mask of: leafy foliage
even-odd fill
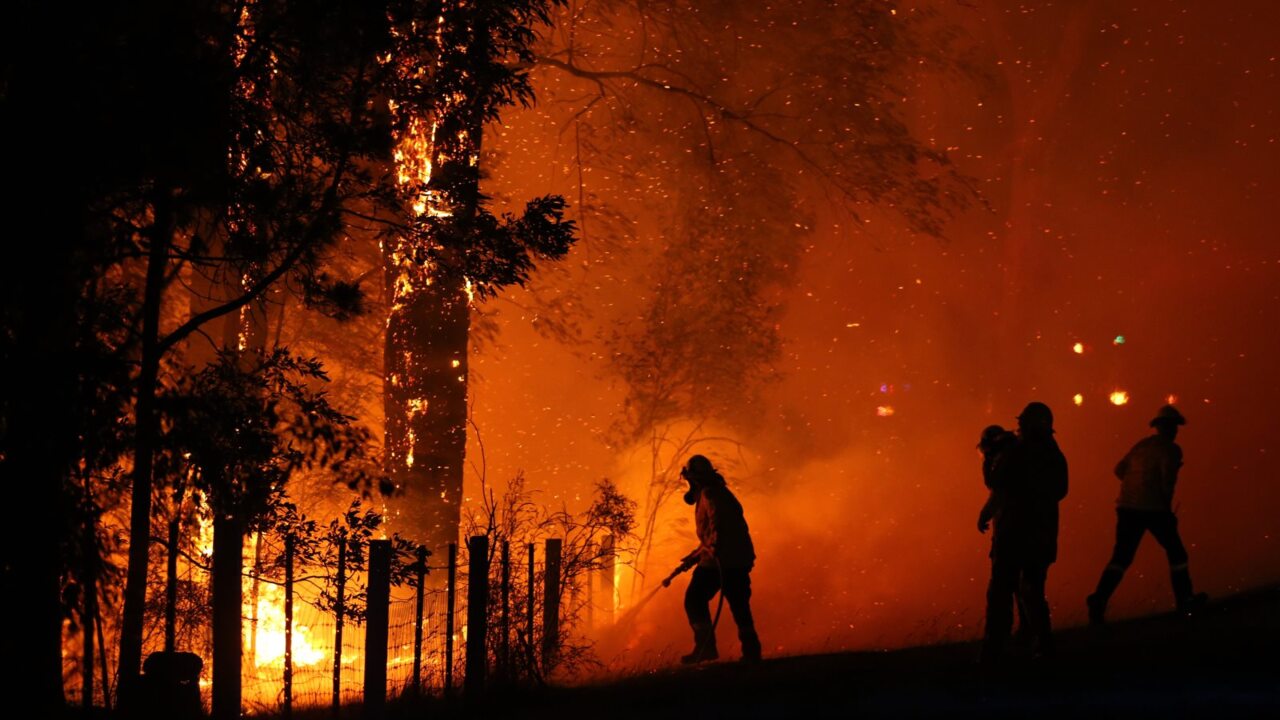
[[[305,469],[319,470],[345,482],[369,483],[376,474],[376,461],[368,455],[369,431],[352,423],[352,418],[333,408],[322,391],[315,390],[311,384],[327,379],[318,360],[294,357],[283,349],[264,353],[223,351],[215,362],[193,375],[164,402],[170,425],[170,445],[183,449],[196,469],[193,478],[195,486],[206,494],[213,512],[240,516],[250,531],[257,529],[280,498],[286,482],[294,472]]]

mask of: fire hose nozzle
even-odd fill
[[[669,587],[674,578],[693,567],[695,562],[691,560],[686,560],[668,575],[661,583],[663,587]]]

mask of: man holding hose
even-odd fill
[[[755,553],[741,504],[727,487],[723,477],[705,456],[695,455],[688,460],[680,474],[691,486],[684,496],[685,503],[695,506],[695,524],[700,546],[682,560],[684,565],[695,567],[685,595],[685,609],[694,634],[695,646],[691,653],[682,657],[682,663],[691,664],[718,659],[714,626],[708,604],[718,591],[722,593],[737,626],[743,662],[755,662],[761,659],[761,645],[755,629],[750,606],[750,573],[754,565]]]

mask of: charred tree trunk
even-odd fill
[[[176,490],[168,529],[167,550],[165,621],[165,652],[172,652],[176,651],[176,617],[179,545],[181,524],[182,490]]]
[[[4,539],[3,585],[6,616],[13,621],[4,643],[8,656],[18,659],[11,677],[35,716],[61,711],[65,698],[62,685],[61,535],[67,528],[66,499],[63,490],[68,464],[62,436],[68,431],[74,434],[75,422],[64,412],[74,406],[68,380],[58,368],[39,369],[38,364],[59,365],[47,361],[68,349],[60,347],[64,328],[39,323],[25,339],[34,343],[26,353],[31,363],[20,376],[22,386],[14,410],[21,422],[9,427],[10,452],[4,459],[4,485],[12,490],[15,507],[39,509],[42,518],[37,523],[8,523]],[[42,299],[38,294],[27,301],[37,305]],[[70,332],[72,318],[66,317],[65,332]],[[56,337],[40,339],[40,333]]]
[[[130,536],[120,646],[119,664],[121,704],[127,708],[132,702],[142,658],[142,646],[151,526],[151,496],[155,447],[159,422],[156,408],[160,363],[163,350],[160,341],[160,315],[174,225],[173,202],[167,189],[158,189],[153,200],[154,223],[152,228],[142,310],[141,356],[135,410],[134,466],[131,491]]]
[[[213,591],[212,636],[213,640],[211,717],[215,720],[231,720],[240,716],[242,655],[241,615],[243,598],[241,579],[244,529],[240,517],[219,510],[215,515],[213,527]]]
[[[0,100],[0,141],[6,158],[0,171],[6,190],[0,198],[0,210],[9,221],[34,220],[40,229],[24,242],[12,224],[5,258],[0,264],[1,327],[6,351],[0,357],[6,380],[0,398],[0,478],[14,507],[40,513],[38,522],[7,521],[0,530],[0,611],[11,625],[0,637],[0,653],[14,661],[0,681],[9,698],[22,697],[29,715],[42,717],[61,712],[66,701],[62,683],[61,540],[70,528],[66,486],[77,451],[75,343],[78,299],[82,288],[78,271],[84,265],[86,197],[66,169],[83,163],[78,147],[58,126],[57,118],[78,117],[73,93],[66,93],[61,72],[51,76],[37,49],[53,36],[71,29],[50,5],[14,6],[5,21],[24,32],[9,34],[5,54],[5,89]]]
[[[481,101],[476,97],[444,104],[426,145],[429,171],[422,179],[430,190],[418,209],[441,220],[428,244],[435,246],[434,261],[423,266],[416,251],[403,241],[386,243],[385,257],[386,285],[391,302],[387,328],[384,369],[387,469],[394,483],[406,495],[402,504],[416,530],[426,533],[427,544],[438,547],[458,540],[466,443],[470,293],[463,262],[467,240],[481,202],[479,161],[484,117],[473,104]],[[480,68],[489,51],[488,30],[480,21],[485,14],[463,5],[451,5],[442,12],[443,35],[438,72],[460,72],[459,66]]]
[[[251,578],[250,601],[250,616],[249,657],[256,659],[257,655],[257,644],[259,628],[259,611],[258,607],[260,595],[260,588],[262,569],[262,534],[260,530],[254,533],[254,554]]]
[[[433,547],[441,547],[456,541],[460,519],[467,418],[467,358],[469,338],[469,309],[463,282],[441,277],[417,287],[403,287],[403,261],[392,255],[387,262],[387,281],[394,294],[386,333],[384,388],[387,472],[403,494],[401,517]]]
[[[98,616],[97,601],[97,553],[94,521],[89,517],[82,528],[83,580],[82,584],[83,602],[81,616],[81,623],[83,635],[83,652],[81,672],[82,680],[82,707],[86,712],[93,707],[94,691],[94,660],[95,656],[94,633],[94,618]]]

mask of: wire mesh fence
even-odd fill
[[[344,574],[352,606],[340,619],[330,595],[326,600],[313,582],[294,584],[291,623],[286,606],[287,584],[281,577],[255,577],[247,565],[244,584],[242,667],[242,706],[246,715],[280,715],[287,704],[294,709],[360,704],[366,700],[366,662],[370,655],[366,608],[361,607],[370,578],[364,566]],[[420,592],[413,572],[396,575],[401,584],[391,586],[386,615],[386,697],[392,699],[414,693],[437,695],[462,690],[467,665],[470,559],[466,545],[459,545],[454,556],[457,564],[450,573],[448,551],[433,554]],[[477,566],[486,568],[489,583],[485,594],[482,674],[498,682],[541,681],[547,668],[547,619],[581,615],[591,600],[581,578],[562,583],[556,577],[553,607],[548,611],[546,545],[510,544],[504,554],[501,542],[487,549],[487,558]],[[205,663],[200,686],[204,708],[211,707],[212,624],[192,621],[178,635],[177,650],[197,653]],[[81,633],[68,630],[66,655],[68,697],[79,691]],[[293,572],[298,579],[333,575],[334,569],[297,564]],[[184,581],[196,586],[209,581],[208,569],[188,568]],[[148,652],[163,650],[160,633],[152,633],[147,642]],[[100,681],[94,691],[94,705],[110,705]],[[114,629],[109,628],[102,643],[110,647]],[[291,682],[286,682],[286,665],[291,665]],[[109,676],[115,676],[114,655]]]

